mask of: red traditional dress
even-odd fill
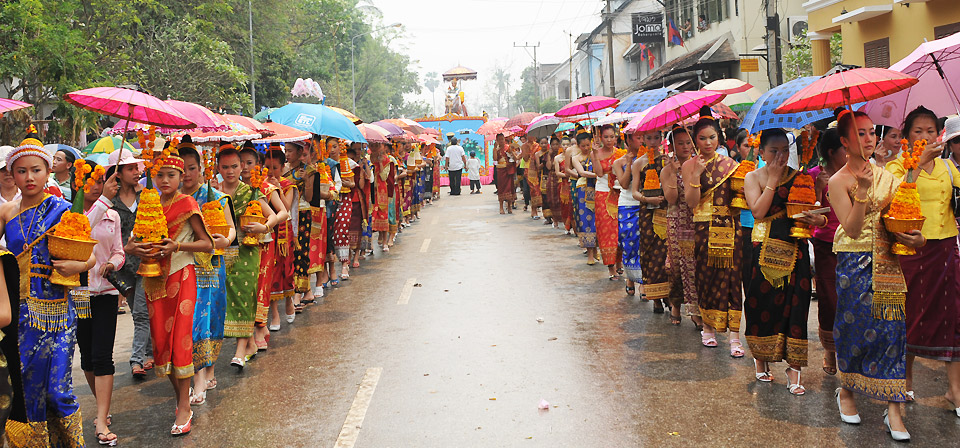
[[[598,243],[603,265],[614,265],[619,258],[618,229],[618,210],[619,190],[612,187],[615,179],[612,173],[612,167],[616,157],[615,153],[604,159],[600,160],[603,175],[597,179],[595,189],[595,201],[596,223]]]
[[[314,189],[312,199],[310,203],[311,223],[309,243],[309,261],[308,274],[322,272],[324,268],[324,259],[327,252],[327,222],[325,204],[324,200],[320,196],[322,190],[331,188],[330,183],[321,183],[319,173],[314,180]]]
[[[190,377],[194,375],[192,329],[197,293],[197,288],[193,254],[189,252],[178,251],[160,260],[161,276],[144,278],[144,288],[147,297],[156,373],[160,376],[171,375],[181,379]],[[202,216],[199,206],[192,197],[179,193],[169,202],[162,205],[167,223],[169,237],[179,243],[193,242],[195,238],[192,226],[188,222],[193,215]]]
[[[255,318],[255,326],[262,327],[267,324],[267,318],[271,297],[271,291],[273,280],[276,257],[276,240],[273,236],[273,233],[266,233],[261,236],[260,245],[260,260],[256,296],[257,302],[257,306]],[[260,189],[266,201],[270,202],[270,195],[275,191],[279,192],[279,188],[266,182],[263,182]]]
[[[349,231],[356,190],[343,186],[340,191],[340,201],[336,212],[334,226],[334,234],[333,239],[335,252],[339,261],[345,263],[349,261],[350,247],[350,233]],[[354,176],[351,164],[357,164],[352,160],[345,157],[340,159],[340,175],[342,179],[352,180]]]
[[[273,231],[273,238],[275,242],[275,263],[273,271],[270,298],[270,302],[292,297],[294,292],[294,252],[295,247],[292,214],[291,218],[277,226]],[[285,195],[292,189],[298,188],[294,183],[284,178],[279,181],[279,190]],[[294,208],[298,204],[293,204]]]
[[[362,166],[357,164],[352,168],[353,178],[357,186],[352,197],[352,202],[351,215],[348,228],[349,246],[350,250],[358,250],[364,223],[368,217],[369,211],[369,207],[368,200],[370,196],[370,184],[363,179],[364,173]],[[362,187],[360,187],[362,179],[364,181]],[[366,162],[364,159],[360,161]]]
[[[389,155],[385,155],[378,160],[374,162],[375,186],[375,201],[373,212],[372,230],[375,232],[382,232],[390,230],[390,226],[389,211],[395,189],[395,183],[396,171]]]

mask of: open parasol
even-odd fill
[[[362,123],[356,126],[367,140],[368,142],[389,143],[389,133],[390,132],[375,124]]]
[[[194,129],[199,132],[211,132],[227,130],[229,126],[222,118],[205,107],[198,104],[188,102],[173,100],[163,101],[195,124]],[[118,122],[113,128],[112,132],[116,134],[130,130],[140,130],[144,131],[148,130],[151,125],[137,122],[133,122],[123,119]],[[162,126],[155,130],[161,134],[172,134],[177,132],[183,128],[174,128]]]
[[[601,96],[587,96],[578,99],[566,105],[556,112],[554,116],[561,117],[565,117],[588,114],[607,108],[614,107],[619,103],[619,99]]]
[[[388,137],[400,136],[404,134],[404,130],[398,126],[386,120],[382,120],[372,123],[388,132]]]
[[[507,128],[510,128],[514,126],[519,126],[525,128],[535,119],[542,115],[534,112],[523,112],[512,117],[508,119],[504,126]]]
[[[818,77],[812,76],[795,79],[775,87],[762,95],[750,108],[744,116],[741,127],[752,133],[771,128],[784,128],[799,129],[806,125],[825,119],[834,117],[834,109],[825,109],[785,114],[774,113],[774,109],[780,106],[788,98],[819,79]]]
[[[747,91],[755,87],[752,85],[739,79],[733,78],[728,78],[726,79],[720,79],[712,82],[704,86],[701,90],[706,90],[724,93],[730,95]]]
[[[635,113],[640,112],[654,106],[672,95],[679,93],[679,91],[666,88],[659,88],[650,90],[634,93],[627,97],[617,105],[613,112],[628,113]]]
[[[641,117],[636,118],[629,123],[623,131],[628,132],[645,132],[663,129],[694,115],[699,114],[700,109],[704,106],[712,106],[720,102],[727,95],[723,93],[703,90],[683,92],[668,98],[650,109]]]
[[[0,98],[0,114],[28,107],[33,107],[30,103],[25,102],[11,99]]]
[[[502,133],[505,134],[508,132],[503,128],[508,119],[506,118],[494,118],[487,121],[487,122],[480,126],[476,132],[477,134],[487,136],[494,136]]]
[[[859,68],[838,72],[819,79],[799,91],[773,111],[777,113],[787,113],[826,109],[831,109],[842,106],[851,106],[856,103],[877,99],[906,89],[918,83],[916,77],[888,69],[871,67],[867,68]]]
[[[301,103],[291,103],[277,109],[271,114],[271,118],[276,122],[319,135],[341,138],[354,142],[366,143],[365,138],[353,122],[341,114],[324,105]]]
[[[64,95],[64,100],[73,105],[102,114],[141,123],[164,127],[180,129],[187,129],[197,126],[171,106],[157,98],[139,91],[118,87],[96,87],[68,93]]]
[[[355,124],[363,123],[363,120],[358,117],[354,114],[350,112],[340,108],[332,106],[326,106],[328,107],[336,112],[337,112],[349,119]]]
[[[279,143],[296,142],[311,139],[313,134],[288,126],[273,122],[262,123],[263,127],[270,131],[269,136],[259,139],[253,140],[253,143],[257,144],[261,143],[266,144]]]

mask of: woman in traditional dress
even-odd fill
[[[837,256],[833,251],[834,237],[839,224],[836,214],[830,204],[828,183],[830,178],[846,165],[847,153],[843,149],[837,130],[833,128],[821,133],[818,145],[821,165],[813,168],[808,172],[817,179],[815,183],[817,199],[823,207],[831,207],[830,211],[820,216],[818,222],[814,223],[811,242],[813,247],[816,294],[818,305],[819,339],[824,349],[823,370],[829,375],[836,375],[837,371],[836,349],[834,342],[833,330],[836,313],[837,297],[836,278]]]
[[[393,238],[390,223],[390,217],[393,201],[393,195],[396,172],[387,152],[387,144],[373,143],[371,147],[371,156],[374,175],[374,204],[372,218],[371,230],[378,233],[378,243],[383,251],[389,252],[389,243]]]
[[[555,171],[559,180],[558,193],[560,204],[561,215],[566,235],[569,235],[575,231],[574,220],[574,203],[573,186],[576,182],[571,182],[570,165],[568,154],[570,150],[570,143],[568,138],[561,140],[561,147],[554,160]]]
[[[359,191],[356,185],[353,168],[359,166],[356,162],[348,157],[348,153],[338,154],[341,183],[339,194],[339,205],[335,216],[334,233],[334,247],[337,259],[341,264],[340,278],[345,281],[349,280],[350,254],[350,226],[353,214],[353,210]]]
[[[797,176],[810,176],[787,167],[791,145],[784,130],[775,128],[763,131],[760,143],[760,155],[765,162],[764,166],[747,174],[745,181],[745,197],[756,221],[753,230],[753,271],[746,295],[744,310],[747,325],[745,335],[755,362],[757,381],[773,382],[768,363],[787,360],[788,391],[794,395],[802,395],[806,392],[800,381],[800,369],[807,364],[807,318],[811,296],[809,247],[806,240],[789,236],[795,220],[786,214],[786,205],[790,190]],[[807,225],[819,224],[822,217],[808,214],[797,220]]]
[[[267,170],[265,182],[277,187],[283,207],[288,213],[288,217],[276,226],[273,231],[273,238],[275,242],[274,266],[270,290],[270,320],[269,331],[279,331],[281,318],[279,308],[279,302],[284,301],[285,309],[284,313],[286,322],[291,324],[295,320],[294,292],[293,288],[295,240],[293,232],[293,217],[297,190],[295,184],[281,175],[286,163],[286,155],[279,144],[271,144],[264,155],[263,167]]]
[[[516,199],[516,188],[514,183],[514,179],[516,174],[516,160],[520,157],[517,149],[508,144],[506,139],[503,134],[497,134],[494,152],[494,157],[497,161],[496,169],[497,175],[497,191],[500,210],[500,214],[510,213],[511,215]]]
[[[848,157],[846,165],[832,177],[829,183],[831,204],[840,222],[834,241],[834,250],[837,254],[837,318],[834,325],[834,332],[841,386],[837,391],[837,402],[842,422],[859,425],[860,421],[853,392],[888,403],[884,419],[887,429],[895,440],[910,440],[903,422],[900,404],[907,401],[905,375],[906,349],[905,345],[906,327],[903,317],[907,287],[898,259],[890,250],[892,237],[910,247],[921,247],[925,241],[920,231],[890,234],[881,222],[881,216],[888,209],[900,180],[888,171],[873,165],[869,160],[874,150],[876,139],[872,120],[865,113],[845,111],[838,117],[838,131]]]
[[[222,180],[220,184],[221,190],[230,197],[233,204],[237,237],[225,251],[224,262],[227,274],[227,302],[224,336],[238,338],[235,354],[230,363],[240,370],[257,354],[257,347],[253,340],[256,312],[257,314],[258,273],[260,269],[260,245],[240,244],[247,233],[262,234],[267,233],[278,221],[272,209],[265,199],[249,185],[241,181],[242,162],[238,151],[231,145],[222,145],[217,156],[217,164]],[[239,227],[240,216],[244,215],[249,204],[257,200],[266,219],[266,224],[252,223]]]
[[[616,154],[617,150],[618,136],[616,131],[612,125],[604,125],[600,131],[601,147],[593,151],[591,155],[592,172],[596,175],[595,190],[595,202],[596,234],[602,263],[607,266],[609,280],[617,280],[622,272],[618,241],[618,224],[615,210],[617,209],[619,190],[612,188],[616,180],[612,174],[612,168],[614,161],[618,158]]]
[[[194,264],[194,253],[206,253],[213,249],[212,239],[204,225],[200,208],[192,197],[180,193],[179,189],[184,168],[184,161],[175,152],[157,162],[154,181],[158,189],[166,220],[168,237],[163,239],[161,243],[138,243],[133,250],[142,258],[148,255],[151,248],[159,249],[161,276],[144,278],[149,310],[156,372],[160,376],[167,376],[173,385],[177,405],[176,418],[170,433],[175,437],[190,433],[193,414],[190,410],[190,378],[194,375],[193,352],[193,320],[197,297],[197,285]]]
[[[638,151],[642,145],[642,136],[632,133],[626,135],[627,152],[613,163],[612,171],[616,178],[614,187],[620,191],[618,201],[618,230],[619,246],[622,250],[622,262],[627,280],[626,281],[625,291],[627,295],[634,296],[636,292],[636,283],[642,283],[642,272],[640,260],[641,247],[640,226],[639,222],[641,203],[630,192],[633,181],[632,165],[638,157]]]
[[[6,164],[21,192],[21,199],[0,205],[0,224],[9,249],[15,256],[21,272],[19,279],[19,295],[10,299],[11,307],[18,315],[2,342],[14,393],[11,414],[6,423],[6,433],[9,444],[15,447],[54,446],[80,447],[84,445],[80,410],[72,388],[72,358],[75,348],[76,311],[73,302],[68,299],[64,287],[52,285],[49,280],[54,269],[65,278],[91,269],[97,261],[92,254],[87,261],[52,260],[48,248],[48,234],[70,208],[70,203],[44,192],[44,187],[48,179],[52,158],[44,149],[31,125],[31,130],[20,145],[6,155]]]
[[[579,133],[576,138],[578,153],[571,158],[573,169],[577,172],[576,194],[578,222],[578,238],[581,247],[585,249],[588,260],[587,265],[595,265],[597,258],[597,241],[595,203],[595,187],[597,174],[593,170],[592,164],[593,138],[591,133],[585,131]]]
[[[308,240],[309,267],[307,271],[315,283],[313,294],[305,297],[302,302],[308,304],[314,303],[317,298],[324,296],[324,286],[327,276],[325,269],[329,244],[328,213],[328,206],[335,207],[333,191],[336,187],[332,177],[339,172],[330,165],[330,160],[327,156],[327,145],[321,136],[316,136],[312,141],[313,148],[306,151],[305,160],[307,166],[304,196],[310,205],[311,223]]]
[[[351,252],[352,268],[359,268],[363,253],[362,234],[369,215],[370,181],[372,174],[369,161],[362,156],[363,149],[360,143],[354,142],[347,150],[347,154],[351,161],[352,171],[356,192],[352,196],[352,202],[351,215],[348,227],[349,248]]]
[[[310,287],[310,277],[308,272],[310,265],[310,233],[312,225],[312,219],[310,205],[307,199],[306,179],[314,175],[315,171],[307,166],[306,160],[310,152],[308,140],[303,147],[300,143],[285,143],[284,148],[288,169],[284,178],[293,184],[294,198],[291,209],[294,229],[293,260],[294,271],[293,280],[294,288],[293,305],[295,314],[303,311],[303,302],[307,300],[313,300],[314,292]]]
[[[194,267],[196,276],[197,294],[192,333],[193,337],[193,362],[194,368],[192,405],[200,405],[205,403],[206,391],[215,387],[216,382],[214,368],[222,347],[227,298],[226,285],[227,281],[223,256],[204,253],[194,253]],[[178,145],[179,153],[184,162],[184,172],[181,179],[183,192],[194,199],[203,211],[204,204],[217,201],[223,210],[224,218],[229,228],[227,235],[211,232],[214,248],[220,250],[226,249],[236,237],[232,204],[228,196],[204,183],[204,170],[199,152],[192,143],[182,142]]]
[[[526,157],[526,167],[523,173],[529,193],[529,197],[530,215],[532,219],[540,219],[539,210],[543,205],[543,198],[540,187],[540,162],[539,158],[541,147],[535,140],[531,138],[526,145],[530,145],[525,153]]]
[[[257,304],[255,318],[255,331],[254,342],[259,352],[267,350],[269,341],[268,317],[271,301],[271,295],[273,279],[273,272],[276,266],[276,241],[271,231],[259,236],[260,246],[260,253],[259,270],[257,278]],[[260,186],[250,185],[254,188],[258,188],[260,193],[276,216],[277,224],[285,222],[289,215],[286,209],[278,186],[265,181],[265,173],[261,173]],[[251,145],[244,145],[240,152],[242,166],[241,180],[246,183],[252,183],[254,170],[259,168],[259,152]],[[272,229],[280,226],[275,224]]]
[[[558,154],[561,149],[561,141],[557,136],[552,136],[549,141],[549,147],[545,148],[541,165],[542,171],[542,180],[545,208],[545,215],[548,221],[555,229],[559,228],[562,217],[559,186],[560,182],[555,164]]]
[[[646,153],[632,162],[630,195],[638,201],[638,242],[640,249],[636,261],[637,276],[642,273],[645,299],[654,301],[653,313],[662,313],[668,300],[671,306],[671,323],[678,326],[681,320],[680,307],[683,302],[683,293],[679,283],[671,283],[667,267],[668,245],[666,240],[667,234],[667,212],[663,195],[654,194],[648,198],[642,191],[648,176],[660,176],[666,163],[666,157],[659,153],[659,145],[648,149]],[[641,147],[648,138],[649,133],[644,135],[636,134],[628,135],[628,144]],[[654,132],[658,139],[661,132]],[[692,148],[688,148],[686,158]],[[660,191],[664,191],[662,181]],[[683,143],[690,141],[688,136]]]
[[[742,290],[740,278],[741,250],[741,229],[739,223],[739,210],[729,207],[734,193],[729,179],[739,165],[732,159],[718,153],[720,127],[705,109],[693,128],[694,142],[700,153],[684,163],[682,171],[685,187],[684,195],[687,204],[697,204],[693,209],[696,234],[695,248],[696,274],[700,312],[704,328],[701,334],[701,343],[707,347],[717,347],[716,333],[730,331],[730,356],[737,358],[745,356],[739,335],[742,307]]]
[[[916,254],[899,256],[907,287],[906,312],[907,342],[906,386],[909,399],[913,400],[913,363],[916,356],[946,362],[948,387],[945,397],[960,418],[960,302],[956,299],[960,290],[960,254],[957,242],[958,231],[951,204],[953,187],[960,187],[960,171],[949,161],[940,158],[945,143],[936,141],[941,129],[940,122],[933,112],[921,106],[908,114],[902,127],[909,145],[921,140],[929,142],[921,156],[918,169],[913,170],[911,178],[907,179],[908,172],[903,165],[903,158],[897,158],[887,164],[885,168],[905,181],[915,181],[919,193],[921,210],[925,220],[921,231],[927,243],[916,250]],[[948,142],[953,136],[943,139]]]
[[[699,331],[703,330],[696,280],[696,263],[694,255],[695,241],[695,228],[692,209],[688,206],[684,196],[685,186],[681,173],[683,164],[690,160],[694,152],[693,142],[687,130],[681,126],[675,126],[668,136],[672,155],[665,162],[660,174],[661,183],[668,206],[666,215],[667,221],[667,242],[669,265],[668,276],[671,287],[672,294],[676,295],[680,290],[685,311]],[[681,311],[679,306],[674,306],[671,310],[671,322],[676,326],[681,319]],[[654,150],[650,149],[648,154]]]

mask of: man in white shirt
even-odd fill
[[[476,152],[471,150],[470,158],[466,163],[466,167],[468,178],[470,185],[470,194],[482,194],[480,178],[480,172],[481,166],[480,162],[476,157]]]
[[[466,164],[466,158],[464,149],[459,145],[456,137],[450,137],[450,145],[446,148],[445,155],[445,161],[448,173],[448,178],[450,182],[450,195],[460,195],[462,171]]]

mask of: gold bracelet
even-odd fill
[[[865,204],[869,202],[869,198],[866,198],[862,199],[862,200],[855,195],[854,194],[853,198],[856,202]]]
[[[176,251],[180,251],[181,249],[181,243],[179,242],[177,242],[177,247]]]
[[[694,184],[690,183],[692,184],[688,184],[688,186],[695,188],[701,188],[702,185],[700,184]]]
[[[816,226],[819,228],[825,228],[828,226],[829,222],[829,218],[828,218],[824,215],[819,215],[825,219],[824,223],[821,225]]]
[[[772,191],[776,191],[776,189],[769,186],[765,186],[764,189],[767,190]]]
[[[854,197],[859,187],[859,183],[857,182],[855,182],[854,186],[850,189],[848,189],[848,194],[852,197]]]

